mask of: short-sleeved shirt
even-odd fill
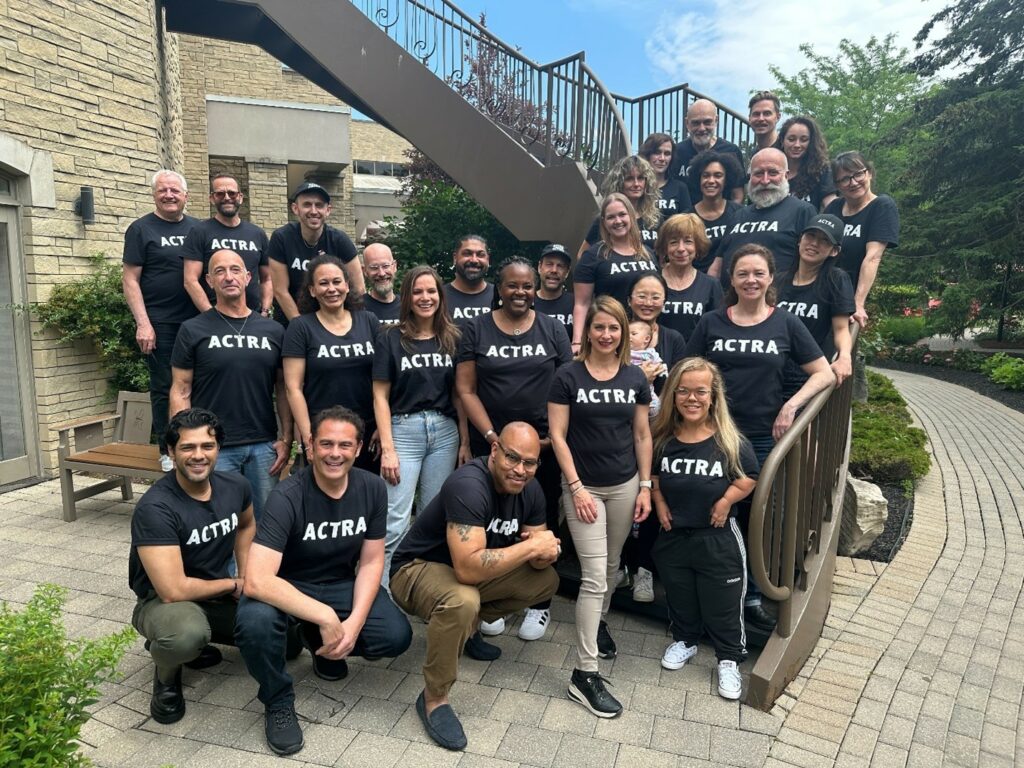
[[[799,286],[793,284],[794,273],[782,274],[776,284],[778,295],[776,307],[797,316],[807,328],[827,359],[831,359],[835,351],[832,332],[833,317],[842,316],[849,317],[855,310],[853,289],[848,275],[836,266],[826,266],[820,270],[814,282]]]
[[[695,259],[693,264],[696,269],[705,273],[719,254],[721,244],[724,237],[730,228],[737,213],[743,207],[731,200],[727,200],[725,208],[721,216],[716,219],[706,219],[694,210],[705,226],[705,233],[709,240],[709,249],[703,258]]]
[[[799,199],[809,203],[814,207],[816,211],[820,211],[822,207],[822,203],[825,197],[836,193],[836,187],[833,181],[831,169],[826,164],[820,176],[812,186],[810,192],[802,196],[798,196]],[[796,192],[792,191],[793,185],[793,180],[790,181],[791,194],[797,197]]]
[[[609,380],[601,381],[593,377],[583,361],[574,361],[557,370],[551,387],[549,402],[569,406],[569,419],[566,439],[580,480],[586,485],[596,487],[619,485],[638,473],[633,428],[636,407],[651,403],[651,389],[643,372],[637,366],[625,365]]]
[[[573,278],[575,284],[593,284],[593,298],[602,295],[608,295],[618,300],[624,307],[628,306],[628,299],[630,288],[639,275],[658,272],[655,255],[646,246],[642,253],[628,256],[610,250],[603,259],[598,253],[604,244],[598,243],[585,250],[574,271]]]
[[[693,205],[688,187],[685,182],[677,177],[669,177],[664,186],[660,188],[661,196],[658,202],[658,208],[663,220],[677,214],[685,213],[693,211]]]
[[[648,226],[646,222],[638,218],[637,223],[642,242],[646,248],[653,249],[656,243],[658,230],[667,216],[663,211],[659,209],[657,219],[652,226]],[[601,241],[600,226],[600,217],[596,217],[589,228],[585,239],[587,243],[593,246]]]
[[[898,243],[900,226],[899,214],[895,201],[887,195],[878,196],[860,211],[850,216],[844,216],[842,212],[844,203],[842,198],[835,200],[827,207],[826,212],[840,217],[844,222],[844,232],[841,251],[838,257],[838,265],[849,275],[855,292],[857,288],[862,264],[866,256],[867,243],[872,242],[882,242],[888,247],[896,247]]]
[[[474,362],[476,372],[476,392],[497,433],[511,421],[525,421],[535,428],[542,438],[547,435],[548,426],[546,402],[549,389],[556,370],[572,359],[570,342],[564,327],[548,316],[535,312],[532,327],[518,335],[506,334],[498,328],[493,316],[489,314],[473,320],[463,327],[456,363]]]
[[[275,382],[280,368],[284,331],[280,324],[253,311],[244,319],[227,317],[213,308],[183,323],[177,337],[171,360],[172,367],[192,371],[191,405],[208,409],[218,416],[225,428],[225,447],[275,440],[278,432],[273,398]]]
[[[263,514],[258,522],[254,542],[282,554],[277,576],[288,581],[310,584],[324,584],[353,579],[364,541],[385,538],[387,519],[387,489],[381,477],[354,467],[349,470],[347,488],[340,499],[331,498],[318,487],[312,467],[305,467],[277,485],[268,497]]]
[[[315,312],[301,315],[291,321],[285,334],[283,356],[289,358],[303,358],[305,362],[303,393],[310,417],[329,406],[340,405],[353,410],[368,424],[375,422],[372,399],[372,374],[379,323],[373,313],[358,310],[351,312],[351,327],[347,333],[339,336],[326,329]]]
[[[444,292],[448,313],[453,322],[461,328],[470,320],[484,314],[491,313],[494,294],[494,284],[485,283],[485,289],[479,293],[471,294],[464,293],[456,288],[450,283],[445,283],[442,288]]]
[[[374,381],[386,381],[390,383],[389,405],[392,415],[415,413],[430,410],[438,411],[449,417],[455,418],[455,410],[452,399],[454,383],[454,356],[442,350],[436,337],[421,340],[409,339],[403,342],[399,328],[382,328],[378,338],[374,359],[372,375]]]
[[[363,296],[363,304],[365,309],[373,313],[384,327],[399,325],[400,316],[400,297],[396,294],[394,300],[387,303],[379,301],[368,292]]]
[[[729,285],[729,271],[733,253],[741,246],[751,243],[762,245],[770,250],[775,257],[776,274],[794,269],[797,263],[799,239],[806,226],[817,213],[813,206],[792,196],[788,196],[776,205],[766,208],[757,208],[753,205],[746,206],[738,211],[720,245],[718,255],[723,258],[720,278],[723,286]]]
[[[574,296],[572,290],[565,290],[558,298],[550,300],[537,296],[534,303],[534,309],[539,313],[545,314],[563,325],[570,340],[572,339],[573,324]]]
[[[702,315],[721,306],[723,301],[723,292],[718,281],[697,270],[696,276],[690,286],[682,290],[668,289],[664,307],[658,325],[669,328],[681,334],[684,338],[688,338]]]
[[[667,172],[668,177],[677,177],[685,180],[689,190],[691,200],[698,201],[702,198],[699,184],[700,178],[689,176],[689,166],[692,161],[702,150],[695,148],[690,138],[676,144],[672,162]],[[738,146],[718,136],[710,149],[721,154],[732,154],[739,164],[740,168],[746,167],[742,152]],[[731,197],[732,190],[724,190],[723,195],[727,198]]]
[[[326,224],[316,244],[311,247],[304,241],[299,222],[291,222],[276,229],[271,235],[267,251],[268,258],[286,265],[288,272],[288,292],[294,300],[298,300],[310,259],[323,255],[333,255],[346,264],[356,257],[356,249],[350,238],[343,231]]]
[[[150,213],[133,222],[125,232],[124,247],[122,260],[125,265],[141,267],[140,287],[147,314],[152,324],[177,324],[197,315],[197,310],[184,287],[183,248],[187,235],[198,222],[196,218],[186,215],[178,222],[168,222],[154,213]]]
[[[209,500],[203,501],[191,497],[179,486],[175,472],[169,472],[151,486],[137,503],[131,520],[131,547],[129,559],[129,584],[138,597],[145,598],[154,587],[136,550],[141,546],[180,546],[185,576],[207,580],[230,578],[229,571],[240,514],[252,504],[250,482],[240,474],[213,472],[210,477],[212,492]]]
[[[242,259],[251,278],[246,290],[246,302],[250,309],[261,311],[261,305],[259,267],[268,265],[268,238],[261,228],[250,222],[242,221],[235,227],[227,227],[213,217],[196,223],[187,236],[183,248],[183,255],[186,260],[202,262],[203,267],[200,282],[212,304],[216,302],[214,293],[205,280],[210,258],[216,251],[224,249],[235,251]]]
[[[449,565],[453,564],[447,541],[447,524],[452,523],[484,528],[487,549],[502,549],[518,542],[525,527],[544,525],[546,520],[544,495],[536,479],[531,479],[520,494],[499,494],[496,488],[485,456],[468,462],[451,474],[425,509],[417,514],[413,524],[399,545],[392,559],[391,574],[395,573],[404,565],[416,559]]]
[[[726,457],[717,445],[715,436],[696,443],[683,443],[674,437],[670,438],[652,464],[652,477],[657,477],[659,489],[671,512],[673,528],[710,528],[711,509],[737,478],[730,471]],[[739,460],[744,473],[749,478],[756,479],[759,473],[759,465],[749,441],[741,439]],[[736,516],[735,504],[730,511],[730,517]]]
[[[726,307],[703,315],[687,344],[686,355],[705,357],[718,365],[723,376],[731,413],[741,431],[749,438],[771,435],[773,424],[783,404],[784,375],[787,362],[791,360],[798,365],[804,365],[822,357],[822,352],[804,325],[793,314],[776,309],[762,322],[752,326],[737,325],[730,319]]]

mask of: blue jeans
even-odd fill
[[[269,474],[269,470],[278,458],[272,442],[258,442],[221,448],[215,467],[215,471],[240,473],[249,481],[252,488],[254,514],[257,522],[260,518],[267,498],[278,482],[278,478]]]
[[[418,510],[423,510],[436,495],[455,467],[459,444],[458,428],[455,421],[437,411],[431,410],[393,416],[391,422],[393,443],[399,459],[400,482],[397,486],[387,485],[388,501],[387,530],[385,540],[385,567],[382,581],[386,587],[389,582],[390,563],[394,552],[409,526],[414,499],[418,493]]]

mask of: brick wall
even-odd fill
[[[399,163],[407,163],[408,159],[403,153],[412,146],[405,139],[380,125],[372,121],[353,119],[350,125],[352,159],[357,160],[376,160]]]

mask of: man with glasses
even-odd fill
[[[718,255],[708,270],[709,275],[720,278],[724,287],[728,287],[731,256],[740,246],[750,243],[762,245],[771,251],[775,259],[776,275],[796,268],[799,237],[817,213],[813,205],[790,195],[787,177],[788,163],[782,150],[770,148],[758,151],[753,157],[749,169],[750,177],[748,191],[751,203],[738,211],[718,249]]]
[[[383,326],[397,325],[399,321],[400,303],[398,295],[394,292],[394,281],[397,269],[397,264],[389,247],[381,243],[371,243],[365,247],[362,256],[364,277],[369,288],[364,297],[364,306],[378,318]]]
[[[204,313],[212,307],[215,299],[213,291],[203,276],[207,274],[211,256],[220,249],[233,251],[242,257],[246,269],[252,277],[246,289],[246,306],[266,317],[271,314],[273,294],[267,255],[268,240],[264,231],[256,225],[240,218],[240,211],[244,196],[235,177],[219,173],[211,182],[210,202],[215,208],[214,216],[196,224],[189,233],[183,246],[184,266],[184,286],[199,313]]]
[[[392,558],[390,586],[394,600],[407,612],[427,620],[427,649],[423,672],[426,685],[415,706],[427,732],[438,745],[450,750],[463,750],[468,743],[460,721],[448,702],[449,691],[457,676],[459,656],[464,653],[475,659],[490,661],[500,657],[501,649],[484,641],[476,627],[481,620],[489,622],[552,597],[558,586],[558,576],[552,566],[561,550],[558,539],[545,527],[545,497],[534,477],[539,463],[540,443],[535,429],[522,421],[506,424],[487,457],[476,458],[454,471],[430,504],[419,514]]]
[[[698,178],[689,178],[688,171],[690,163],[701,151],[712,150],[720,153],[733,155],[742,168],[744,162],[741,150],[735,144],[716,136],[718,121],[718,112],[714,103],[706,99],[698,99],[692,103],[687,111],[684,122],[689,135],[687,139],[676,144],[673,161],[667,173],[668,178],[680,177],[687,183],[691,200],[700,201],[702,197]],[[744,190],[742,186],[738,186],[726,195],[737,203],[743,203]]]
[[[291,197],[290,211],[298,219],[276,229],[271,235],[268,252],[269,266],[273,287],[273,295],[279,311],[276,318],[286,324],[299,314],[298,304],[309,261],[317,256],[326,254],[338,257],[344,265],[349,288],[357,296],[363,292],[363,280],[353,242],[344,232],[327,224],[332,209],[330,195],[324,187],[314,182],[304,182],[298,186]]]

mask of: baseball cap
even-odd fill
[[[840,218],[834,215],[826,214],[821,214],[814,217],[809,224],[805,227],[804,232],[814,229],[824,233],[832,245],[841,245],[844,228],[844,223]]]
[[[321,195],[326,202],[330,203],[331,199],[330,195],[324,187],[314,182],[304,182],[297,187],[291,197],[293,203],[300,195],[308,193],[313,193]]]
[[[567,263],[571,264],[572,258],[563,245],[556,243],[552,243],[544,247],[539,257],[542,259],[547,256],[552,255],[559,256],[565,259]]]

